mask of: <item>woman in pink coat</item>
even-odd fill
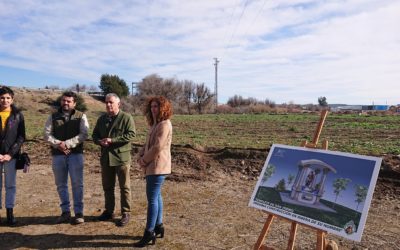
[[[163,238],[164,234],[164,229],[162,221],[163,217],[163,204],[161,190],[163,184],[166,176],[171,173],[171,153],[172,131],[172,125],[170,119],[172,115],[172,107],[170,101],[161,96],[157,96],[148,98],[145,104],[144,115],[145,115],[149,126],[149,130],[145,144],[140,152],[138,163],[145,173],[146,179],[146,194],[148,203],[146,228],[142,239],[134,244],[137,247],[144,247],[150,242],[155,243],[157,235]]]

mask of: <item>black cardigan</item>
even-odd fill
[[[24,117],[22,113],[13,105],[11,107],[11,113],[8,119],[4,130],[2,129],[0,136],[0,154],[9,154],[14,159],[18,154],[22,145],[26,138]],[[1,123],[1,117],[0,120]]]

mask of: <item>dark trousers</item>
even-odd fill
[[[130,179],[129,171],[130,169],[130,164],[126,163],[125,165],[117,166],[102,166],[102,183],[104,192],[105,200],[105,209],[111,213],[113,213],[115,208],[115,194],[114,194],[116,179],[117,175],[120,189],[121,213],[129,213],[131,210],[131,202]]]

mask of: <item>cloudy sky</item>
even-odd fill
[[[0,84],[38,88],[48,85],[68,87],[74,84],[98,85],[102,73],[116,74],[128,83],[139,81],[149,74],[155,73],[164,78],[186,79],[205,84],[214,92],[215,76],[214,58],[218,58],[218,95],[220,103],[224,103],[235,94],[262,100],[268,99],[280,103],[316,103],[319,96],[326,96],[328,103],[367,104],[400,104],[400,0],[341,0],[323,1],[301,0],[182,0],[93,1],[0,0]]]

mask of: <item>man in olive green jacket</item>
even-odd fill
[[[105,209],[98,219],[102,221],[110,220],[114,218],[115,199],[114,189],[117,175],[120,187],[121,199],[121,211],[122,217],[117,223],[118,226],[124,226],[130,221],[131,204],[130,177],[129,173],[131,160],[131,143],[136,134],[134,121],[131,115],[120,110],[120,99],[115,93],[108,93],[105,99],[107,113],[99,117],[92,135],[94,143],[101,146],[101,158],[100,160],[102,172],[102,182],[105,199]]]

